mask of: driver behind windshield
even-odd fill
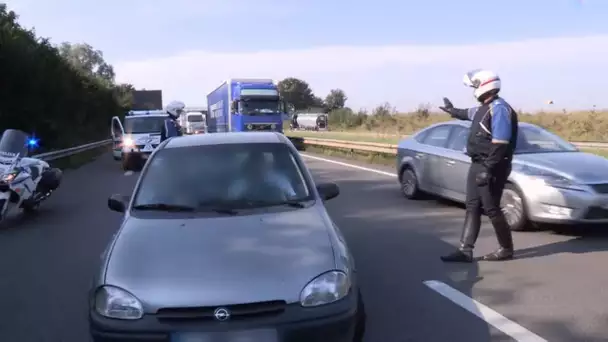
[[[249,155],[244,164],[240,169],[240,175],[231,185],[228,189],[228,197],[232,199],[253,201],[278,202],[294,199],[297,195],[287,175],[282,172],[274,160],[269,160],[265,154],[260,152],[254,152]]]

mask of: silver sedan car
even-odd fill
[[[103,263],[91,289],[89,317],[91,335],[94,341],[244,342],[316,341],[361,342],[364,334],[365,314],[354,262],[342,235],[326,211],[324,202],[339,195],[337,184],[329,183],[315,185],[310,173],[292,143],[283,134],[268,132],[248,133],[219,133],[171,138],[158,147],[147,162],[131,196],[112,195],[107,202],[110,209],[124,214],[122,225],[104,253]]]
[[[501,205],[512,230],[525,230],[537,223],[569,224],[584,223],[608,223],[608,159],[592,154],[579,151],[574,145],[538,126],[527,123],[520,123],[517,145],[513,162],[513,168],[501,200]],[[466,196],[466,182],[470,159],[465,152],[471,122],[458,120],[432,125],[401,141],[398,146],[396,165],[403,194],[406,198],[413,199],[423,193],[427,193],[464,203]]]

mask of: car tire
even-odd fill
[[[418,199],[422,197],[422,193],[419,189],[419,185],[416,174],[415,174],[414,170],[409,167],[405,167],[401,172],[400,179],[400,183],[401,191],[402,195],[408,199]]]
[[[366,328],[366,322],[367,318],[364,304],[362,295],[360,291],[358,291],[358,305],[357,309],[356,318],[355,333],[353,338],[353,342],[363,342]]]
[[[531,229],[531,224],[528,218],[524,197],[521,190],[513,184],[507,183],[505,186],[501,199],[501,207],[507,221],[512,231],[525,231]]]

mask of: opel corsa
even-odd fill
[[[365,314],[354,262],[343,237],[324,207],[324,202],[339,195],[338,185],[331,183],[314,185],[311,175],[291,142],[283,134],[268,132],[220,133],[172,138],[160,144],[146,164],[131,196],[112,195],[107,202],[110,209],[124,214],[122,225],[104,253],[103,262],[90,294],[90,331],[94,341],[241,342],[317,341],[340,342],[363,341]]]

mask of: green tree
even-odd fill
[[[305,109],[322,104],[322,101],[314,95],[308,83],[302,80],[291,77],[283,80],[278,83],[278,88],[281,95],[285,101],[292,105],[296,111]]]
[[[37,37],[33,31],[21,27],[17,21],[18,16],[4,4],[0,4],[0,73],[3,85],[0,89],[0,130],[12,128],[35,134],[40,138],[43,150],[63,148],[108,138],[108,129],[101,129],[109,126],[111,117],[125,113],[131,87],[124,85],[116,87],[108,82],[114,78],[112,68],[104,62],[95,64],[90,73],[82,72],[60,55],[59,50],[51,45],[47,39]]]
[[[105,81],[109,84],[114,84],[115,74],[113,67],[107,63],[104,59],[102,51],[94,49],[91,45],[85,43],[79,44],[72,44],[67,42],[63,42],[58,47],[59,54],[78,70],[89,76],[95,76]]]
[[[344,108],[346,102],[348,98],[347,97],[344,91],[340,89],[332,89],[325,99],[325,104],[329,110],[335,110],[337,109]]]

